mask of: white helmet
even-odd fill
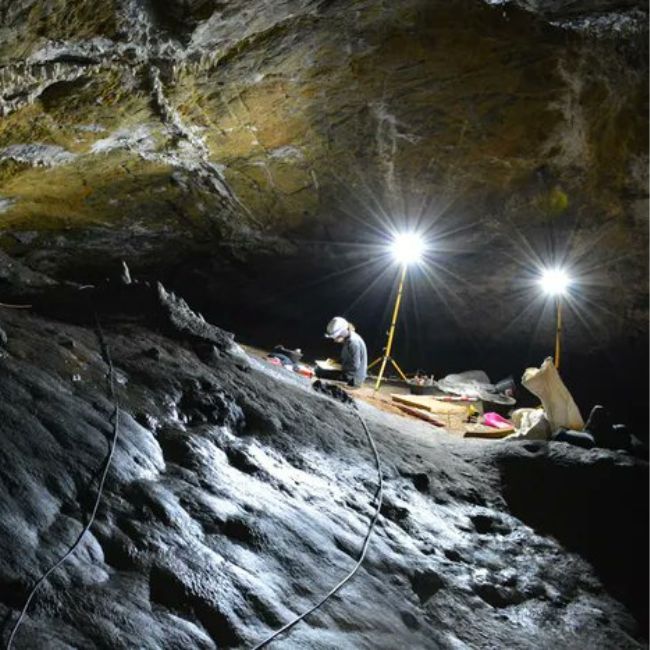
[[[335,339],[342,337],[346,335],[349,329],[349,324],[347,320],[342,317],[338,316],[332,319],[328,324],[326,330],[325,337]]]

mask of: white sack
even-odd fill
[[[528,368],[525,372],[522,379],[522,385],[539,398],[541,401],[552,431],[556,431],[560,427],[581,431],[584,427],[584,422],[579,410],[570,393],[562,381],[550,357],[545,359],[540,368]]]
[[[514,411],[510,418],[514,425],[517,431],[504,438],[504,440],[514,439],[549,440],[552,431],[544,410],[539,408],[522,408]]]

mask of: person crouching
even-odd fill
[[[342,345],[341,356],[341,372],[340,379],[346,382],[350,387],[358,387],[362,385],[367,375],[367,351],[365,343],[361,336],[356,332],[354,326],[342,317],[336,316],[327,325],[325,336]]]

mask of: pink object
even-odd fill
[[[500,429],[510,428],[514,428],[512,423],[508,420],[495,412],[488,412],[483,415],[483,422],[485,425]]]
[[[314,371],[310,368],[306,366],[302,365],[297,365],[295,371],[299,374],[306,377],[311,378],[315,375]]]

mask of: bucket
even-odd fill
[[[416,395],[432,395],[437,394],[441,391],[434,385],[423,385],[411,383],[409,382],[410,393]]]
[[[492,411],[503,416],[507,416],[512,409],[516,404],[515,398],[504,395],[496,394],[486,399],[488,395],[483,395],[482,403],[484,412]]]
[[[507,377],[498,382],[494,385],[494,392],[509,396],[513,396],[516,390],[516,384],[512,376]]]

